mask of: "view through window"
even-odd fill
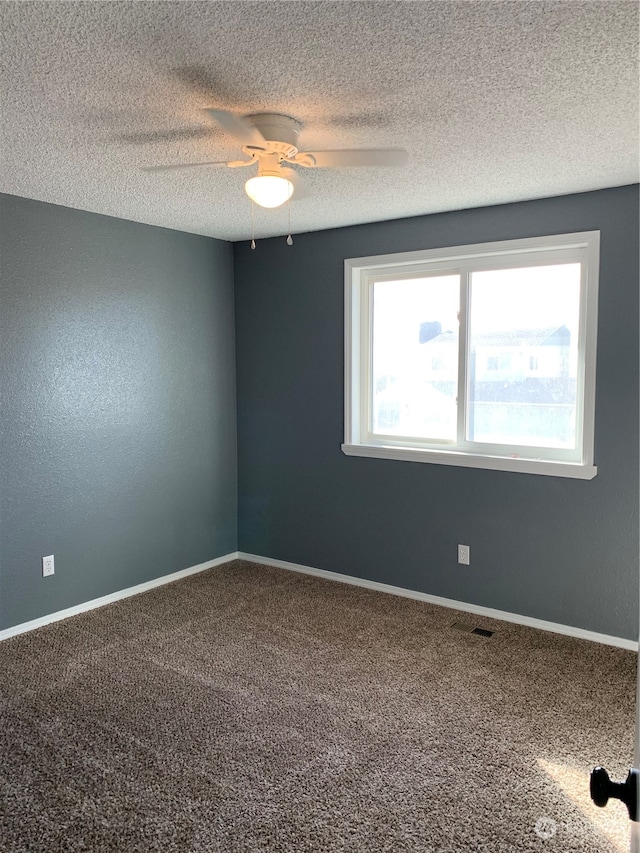
[[[576,443],[579,316],[580,310],[580,264],[574,263],[473,273],[471,279],[469,359],[469,412],[467,434],[468,440],[498,444],[574,448]],[[490,360],[498,365],[491,370]]]
[[[347,397],[345,453],[477,465],[480,457],[566,463],[592,469],[581,474],[558,468],[539,471],[571,476],[593,476],[593,433],[598,251],[597,232],[557,237],[347,261]],[[403,449],[430,451],[421,456],[403,453]],[[488,463],[479,467],[508,467]]]

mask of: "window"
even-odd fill
[[[593,454],[599,231],[346,260],[345,265],[346,308],[345,431],[343,450],[346,454],[592,479],[596,475]]]
[[[487,357],[487,370],[500,370],[505,371],[509,369],[510,365],[510,357],[507,355],[497,355]]]

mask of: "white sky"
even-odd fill
[[[473,334],[512,329],[533,329],[564,325],[569,328],[573,342],[577,341],[579,315],[580,263],[572,263],[516,269],[503,269],[473,273],[471,285],[471,313]],[[374,283],[374,335],[377,367],[384,370],[410,353],[419,343],[420,323],[439,320],[443,332],[450,330],[457,333],[460,283],[459,275],[445,275]]]
[[[473,274],[471,288],[473,331],[477,333],[517,328],[528,329],[565,325],[573,332],[577,331],[579,309],[580,263],[538,267],[477,272]],[[383,282],[377,282],[374,287],[374,308],[377,333],[395,338],[409,335],[418,338],[420,324],[427,321],[440,321],[443,331],[456,330],[459,301],[459,278],[456,274],[426,278]]]
[[[565,325],[573,334],[577,333],[579,316],[580,263],[527,268],[515,270],[507,269],[474,273],[472,279],[472,313],[473,332],[478,333],[509,329],[531,329]]]

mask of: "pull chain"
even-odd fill
[[[255,233],[254,222],[254,204],[252,200],[250,200],[251,218],[251,228],[252,238],[250,244],[251,250],[255,250],[256,246],[255,237],[254,238]]]
[[[293,240],[291,234],[291,202],[290,197],[287,202],[288,212],[288,230],[289,232],[287,237],[286,242],[289,246],[293,245]]]

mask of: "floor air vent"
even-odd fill
[[[471,633],[481,636],[486,637],[492,637],[494,632],[489,630],[478,627],[474,627]]]
[[[453,622],[450,627],[461,632],[470,633],[480,636],[489,637],[493,636],[494,632],[483,628],[473,626],[472,624],[463,622]]]
[[[473,625],[468,623],[463,622],[459,622],[455,621],[457,622],[452,623],[450,627],[456,630],[469,633],[473,630]]]

